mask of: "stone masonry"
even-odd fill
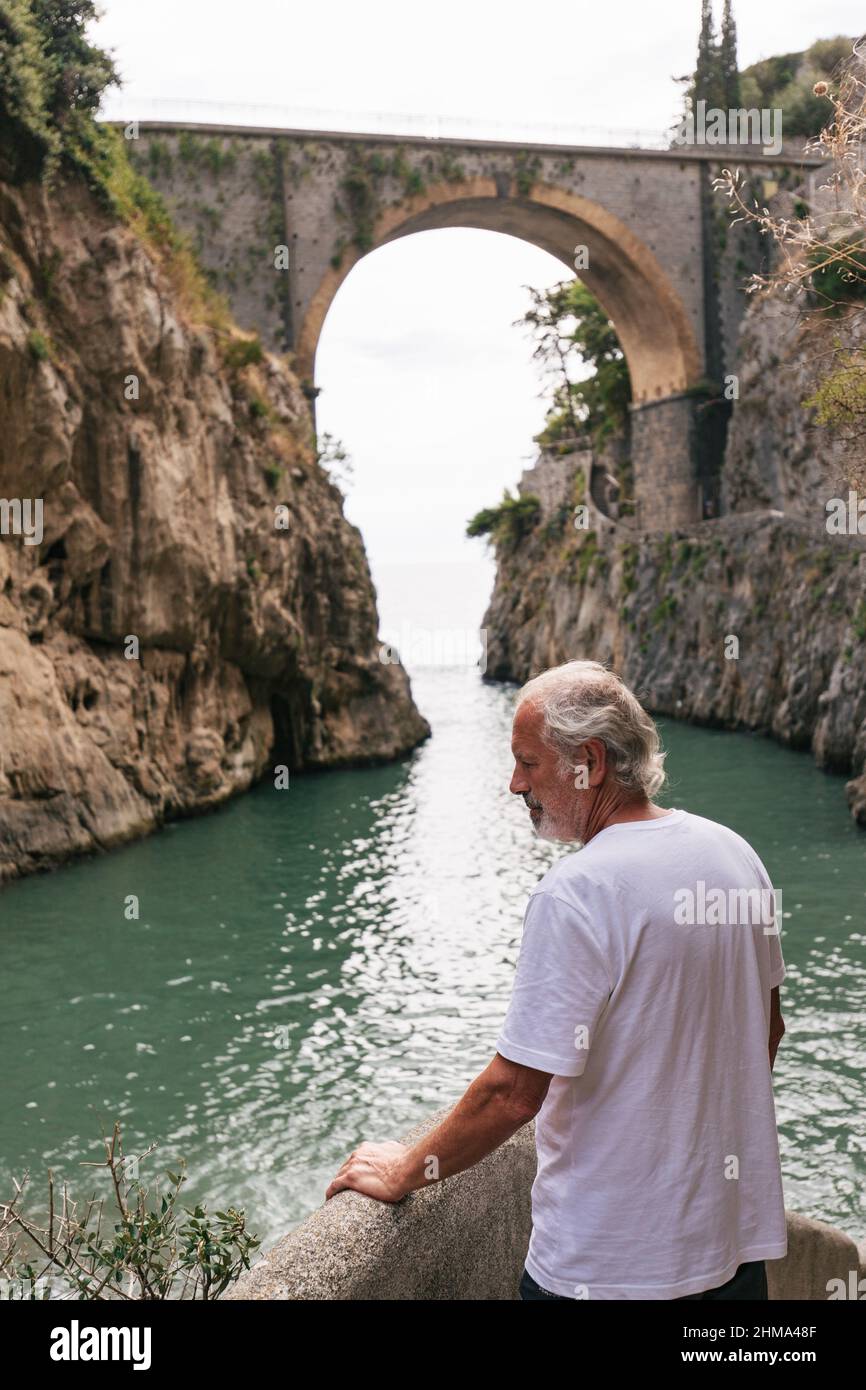
[[[641,526],[688,524],[701,514],[689,389],[726,370],[746,299],[738,286],[756,265],[756,244],[749,228],[728,228],[726,210],[711,182],[734,158],[762,199],[774,188],[798,189],[819,161],[789,151],[773,158],[751,148],[693,147],[659,150],[553,146],[141,122],[130,142],[133,161],[163,193],[178,223],[192,238],[216,285],[226,292],[236,318],[273,348],[289,352],[310,396],[315,396],[315,356],[319,335],[333,297],[356,262],[371,250],[416,231],[455,226],[489,229],[523,238],[553,254],[595,294],[613,321],[631,373],[635,411],[635,476]]]

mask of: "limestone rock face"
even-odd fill
[[[723,510],[740,512],[769,508],[804,517],[819,528],[825,523],[827,499],[847,496],[848,486],[864,488],[866,473],[861,442],[853,449],[831,431],[816,424],[814,410],[802,406],[812,395],[823,372],[831,370],[833,340],[839,338],[851,350],[863,347],[866,323],[861,313],[816,325],[814,321],[800,321],[790,306],[772,297],[750,304],[741,325],[736,362],[739,396],[730,422],[722,482]]]
[[[342,498],[315,459],[308,403],[284,359],[268,355],[245,368],[227,368],[218,341],[135,234],[112,220],[79,187],[13,189],[0,185],[0,500],[0,634],[0,879],[58,864],[68,857],[145,833],[167,819],[217,805],[281,763],[297,769],[397,758],[429,735],[401,665],[380,662],[375,596],[360,534],[343,516]],[[16,505],[28,501],[42,506],[42,535],[30,510],[32,545],[16,521]]]
[[[600,515],[587,484],[593,459],[574,452],[569,469],[542,457],[536,473],[523,473],[521,492],[545,494],[545,504],[535,527],[516,544],[498,546],[495,589],[487,615],[487,677],[523,681],[552,665],[578,658],[607,661],[632,685],[648,708],[660,714],[711,725],[760,731],[794,747],[811,748],[820,767],[850,775],[846,793],[854,819],[866,826],[866,534],[828,532],[828,501],[866,495],[863,448],[819,425],[804,405],[833,359],[816,345],[837,338],[851,350],[864,344],[863,314],[850,314],[817,331],[799,322],[791,307],[770,297],[751,302],[741,324],[736,363],[739,395],[730,423],[721,481],[722,516],[671,532],[642,532]],[[578,496],[590,502],[591,527],[575,531],[570,518]]]
[[[866,825],[866,549],[862,538],[820,535],[806,522],[772,510],[724,517],[665,535],[636,534],[614,527],[600,543],[594,531],[578,532],[566,524],[557,534],[541,526],[508,553],[500,551],[493,597],[483,623],[488,632],[488,678],[524,680],[550,666],[576,658],[610,662],[653,712],[715,726],[758,730],[794,747],[811,748],[821,767],[854,775],[847,792],[853,816]]]

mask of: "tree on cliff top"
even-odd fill
[[[720,40],[716,39],[713,15],[712,0],[702,0],[701,21],[695,70],[692,74],[676,80],[685,85],[685,117],[689,118],[695,115],[698,101],[705,101],[707,109],[729,109],[739,105],[739,78],[736,47],[736,31],[730,0],[725,0]]]
[[[854,40],[844,36],[815,41],[806,51],[783,54],[760,60],[741,71],[738,66],[736,27],[731,0],[724,0],[720,37],[716,39],[713,19],[712,0],[702,0],[701,23],[695,73],[677,80],[685,85],[685,117],[693,116],[698,100],[706,101],[707,109],[736,110],[740,109],[781,110],[785,137],[817,136],[824,124],[825,108],[813,91],[816,82],[836,76],[840,64],[849,58]]]
[[[540,444],[548,444],[564,437],[589,433],[597,445],[627,426],[631,387],[628,368],[613,325],[599,302],[579,279],[559,283],[546,290],[529,289],[533,304],[516,324],[528,327],[535,340],[533,357],[553,379],[552,397],[544,429],[536,439]],[[592,374],[581,380],[571,380],[574,365],[580,361],[590,366]]]
[[[64,164],[92,175],[94,160],[98,162],[101,133],[93,119],[105,88],[120,81],[111,56],[87,41],[85,29],[99,14],[92,0],[0,0],[0,158],[5,176],[16,181],[47,176]]]
[[[97,122],[96,115],[104,90],[120,80],[111,56],[88,41],[85,29],[100,13],[92,0],[0,0],[0,178],[15,184],[37,179],[50,184],[57,174],[82,178],[107,211],[133,228],[170,279],[179,301],[195,316],[226,336],[234,332],[226,303],[209,285],[186,238],[179,233],[160,194],[127,160],[127,143],[115,129]]]
[[[815,94],[814,87],[817,82],[838,77],[840,66],[850,58],[855,40],[842,35],[830,39],[818,40],[803,52],[786,54],[764,59],[744,69],[740,75],[742,107],[761,109],[780,109],[783,113],[783,132],[785,137],[817,137],[826,121],[826,102]]]
[[[687,100],[692,111],[698,100],[705,100],[708,108],[725,108],[726,103],[720,51],[715,36],[712,6],[712,0],[702,0],[701,27],[699,37],[697,61],[692,83],[687,95]]]
[[[724,93],[724,109],[737,109],[740,105],[740,76],[738,66],[736,29],[731,0],[725,0],[722,21],[719,50],[720,81]]]

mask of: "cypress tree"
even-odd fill
[[[739,108],[741,103],[740,80],[737,57],[737,47],[736,26],[733,14],[732,0],[724,0],[724,5],[719,53],[720,76],[724,94],[723,107],[727,110]]]
[[[701,26],[699,38],[697,61],[690,95],[693,111],[699,100],[706,100],[708,109],[719,104],[717,98],[721,95],[719,80],[718,51],[715,36],[712,6],[712,0],[702,0]]]

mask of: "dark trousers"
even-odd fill
[[[671,1301],[724,1300],[750,1301],[767,1300],[768,1296],[765,1261],[755,1261],[741,1264],[732,1278],[721,1286],[681,1297]],[[519,1289],[520,1298],[525,1301],[534,1300],[561,1299],[568,1301],[582,1301],[542,1289],[524,1267]]]

